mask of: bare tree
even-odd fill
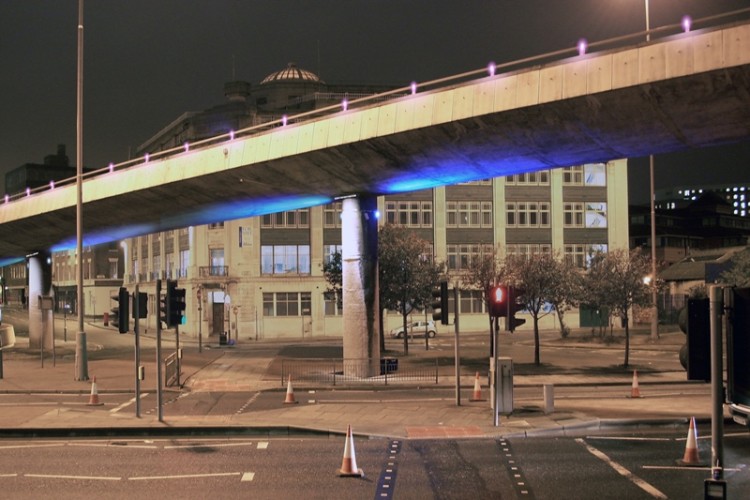
[[[551,305],[556,313],[559,321],[561,338],[565,338],[569,335],[570,331],[565,322],[564,317],[565,313],[574,307],[578,307],[582,296],[583,282],[581,271],[562,258],[559,254],[555,253],[551,262],[550,273],[554,273],[555,277],[548,295],[547,300]]]
[[[402,316],[404,332],[404,354],[408,354],[408,316],[412,310],[426,308],[430,301],[432,288],[438,283],[444,267],[434,262],[427,243],[412,232],[402,227],[387,224],[380,229],[379,238],[379,275],[381,318],[383,309],[398,310]],[[383,336],[383,329],[381,320],[381,339]]]
[[[591,260],[586,280],[587,288],[595,288],[600,297],[603,304],[610,307],[613,314],[621,317],[625,331],[625,347],[624,366],[628,368],[629,362],[630,332],[629,327],[629,312],[633,306],[646,306],[650,304],[651,298],[651,288],[644,282],[644,278],[650,274],[650,262],[648,257],[638,249],[629,252],[625,250],[613,250],[606,253],[600,252],[594,254]]]
[[[539,320],[552,310],[544,306],[550,305],[550,300],[558,291],[562,275],[559,271],[560,267],[557,260],[550,254],[541,253],[530,256],[515,256],[507,258],[503,265],[507,274],[513,278],[509,284],[523,290],[520,299],[532,318],[535,344],[534,361],[536,365],[540,365],[540,349]]]

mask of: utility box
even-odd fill
[[[508,415],[513,412],[513,365],[512,358],[508,357],[499,357],[498,360],[497,389],[496,400],[498,413]]]

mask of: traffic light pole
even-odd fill
[[[710,308],[711,375],[712,411],[712,455],[711,462],[713,479],[722,479],[724,462],[723,457],[723,367],[722,336],[723,296],[724,290],[722,286],[714,285],[709,288]],[[727,288],[727,295],[731,297],[731,289]]]
[[[140,418],[141,414],[140,395],[140,356],[139,321],[141,313],[140,309],[139,290],[139,285],[136,284],[134,298],[133,302],[134,314],[135,358],[135,409],[136,417]]]
[[[456,389],[455,387],[456,406],[461,406],[461,397],[460,390],[461,386],[460,367],[459,331],[459,306],[458,287],[454,286],[453,293],[454,291],[454,347],[455,369]]]
[[[157,322],[156,333],[156,369],[157,373],[156,377],[157,381],[157,398],[158,420],[163,423],[163,406],[162,383],[162,365],[161,361],[162,357],[161,350],[161,330],[162,332],[161,321],[162,314],[161,307],[161,292],[162,280],[158,279],[156,283]]]

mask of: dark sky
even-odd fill
[[[128,159],[129,152],[186,111],[202,110],[223,101],[223,83],[236,78],[255,83],[292,60],[331,83],[381,83],[405,85],[484,67],[490,60],[499,63],[574,46],[581,36],[592,42],[645,29],[644,0],[140,0],[86,0],[84,15],[84,162],[87,167],[101,167]],[[40,162],[60,144],[66,144],[71,163],[75,165],[76,121],[77,0],[0,0],[0,174],[28,162]],[[656,157],[657,187],[667,187],[676,183],[750,181],[750,141],[733,147]],[[750,0],[650,0],[651,28],[679,22],[684,13],[695,18],[750,7]],[[647,159],[631,159],[631,202],[647,201]]]

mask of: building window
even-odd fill
[[[342,245],[324,245],[323,256],[324,263],[329,263],[334,255],[337,253],[340,254],[342,253]]]
[[[262,216],[261,225],[264,228],[309,228],[309,209],[301,209],[276,213],[270,214],[266,214]]]
[[[386,217],[386,223],[392,224],[404,227],[432,227],[433,221],[433,205],[431,201],[386,201],[385,205]]]
[[[449,201],[446,205],[446,226],[449,227],[475,228],[482,227],[492,227],[492,202]]]
[[[506,223],[507,227],[550,227],[550,202],[510,202],[506,204]]]
[[[189,266],[190,256],[190,250],[183,250],[179,252],[180,260],[180,267],[178,271],[178,275],[177,278],[187,278],[187,271]]]
[[[602,202],[600,203],[586,203],[585,222],[585,227],[590,228],[607,228],[607,204]]]
[[[563,185],[583,185],[583,166],[573,166],[569,167],[563,167]]]
[[[563,185],[588,186],[606,186],[606,165],[603,163],[593,163],[580,166],[563,167]]]
[[[566,244],[564,247],[564,257],[565,261],[577,268],[583,269],[587,268],[591,258],[596,252],[607,252],[607,244]]]
[[[575,228],[579,228],[583,227],[590,228],[607,228],[607,203],[603,202],[588,202],[584,203],[580,202],[569,202],[563,204],[563,215],[564,227]]]
[[[325,310],[324,312],[326,316],[339,316],[343,314],[342,306],[337,299],[335,292],[324,292],[324,304]]]
[[[340,228],[341,226],[342,202],[336,202],[324,205],[323,209],[324,227],[327,228]]]
[[[461,290],[459,299],[460,307],[460,313],[464,313],[468,314],[475,313],[485,313],[485,307],[484,292],[480,290]]]
[[[584,204],[580,202],[568,202],[563,204],[563,219],[564,227],[574,228],[575,227],[584,227]]]
[[[311,315],[311,292],[277,292],[275,293],[263,293],[263,312],[264,316],[275,316],[279,317],[292,316],[307,316]]]
[[[529,172],[511,175],[506,177],[506,184],[511,185],[549,185],[549,170],[542,170],[534,172]]]
[[[216,223],[212,223],[208,225],[208,229],[223,229],[224,227],[224,222],[218,222]]]
[[[540,254],[551,254],[551,244],[511,244],[506,246],[506,257],[518,257],[527,259],[532,256]]]
[[[490,244],[463,244],[461,245],[447,245],[447,265],[449,270],[453,271],[464,270],[468,269],[472,260],[484,254],[491,254],[493,251],[493,246]]]
[[[492,179],[485,179],[481,180],[471,181],[457,183],[456,185],[492,185]]]
[[[262,274],[310,274],[310,249],[309,245],[263,245],[261,248],[261,270]]]

